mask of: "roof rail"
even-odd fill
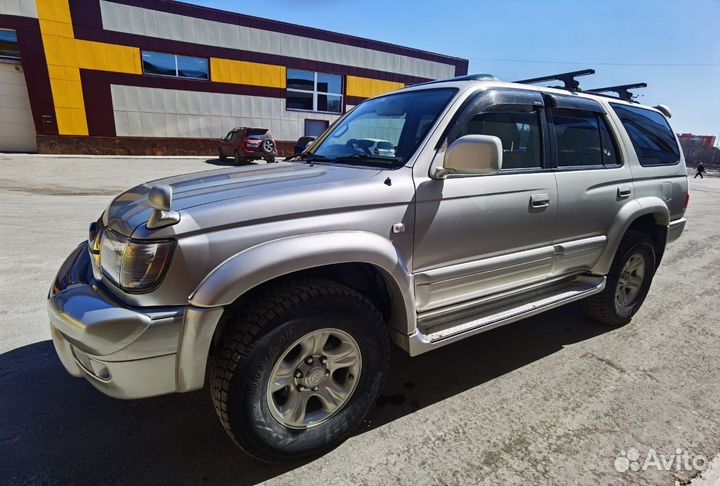
[[[582,70],[546,76],[515,81],[515,83],[526,84],[533,84],[550,81],[560,81],[565,85],[561,87],[555,87],[553,88],[565,89],[573,92],[580,91],[579,82],[575,77],[582,76],[591,75],[595,73],[595,69],[587,69]]]
[[[430,84],[445,82],[458,81],[475,81],[488,80],[490,81],[497,80],[497,78],[491,74],[483,73],[479,73],[477,74],[472,74],[449,78],[435,80],[414,84],[413,86],[425,85]]]
[[[638,96],[629,91],[630,89],[647,88],[647,83],[642,82],[640,83],[613,86],[602,88],[597,88],[584,91],[588,93],[615,98],[630,102],[633,102],[635,97]],[[603,93],[614,93],[618,96],[610,96]]]

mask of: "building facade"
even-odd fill
[[[317,135],[341,114],[364,99],[419,82],[467,74],[467,60],[301,26],[164,0],[0,0],[0,151],[37,151],[45,153],[189,154],[214,153],[217,140],[236,126],[268,127],[284,152],[301,135]]]

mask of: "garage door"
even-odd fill
[[[36,152],[36,134],[30,106],[27,88],[22,66],[18,64],[0,62],[0,152]]]

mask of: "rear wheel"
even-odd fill
[[[265,157],[266,164],[267,163],[272,163],[276,162],[276,158],[273,156],[269,156],[271,157]]]
[[[389,356],[389,340],[386,326],[376,308],[365,298],[350,288],[325,280],[310,279],[283,283],[268,289],[248,307],[228,309],[225,314],[225,329],[211,366],[211,392],[216,411],[229,436],[244,450],[254,457],[271,462],[310,456],[331,448],[346,438],[362,421],[372,406],[382,388]]]
[[[245,163],[246,161],[246,159],[240,155],[240,152],[236,150],[234,153],[234,159],[235,165],[241,165]]]
[[[635,231],[629,231],[624,238],[619,247],[607,278],[607,282],[605,290],[582,301],[583,309],[588,316],[601,323],[614,326],[625,325],[639,309],[647,296],[655,271],[655,253],[652,241],[647,234]]]

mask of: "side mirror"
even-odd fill
[[[448,148],[444,156],[443,166],[433,171],[433,177],[437,179],[444,179],[451,175],[490,175],[497,174],[502,166],[502,142],[498,137],[486,135],[466,135],[455,140]]]
[[[177,224],[180,220],[180,213],[171,210],[172,202],[172,186],[162,184],[153,186],[150,190],[148,196],[149,205],[154,209],[146,225],[150,229],[155,229]]]

